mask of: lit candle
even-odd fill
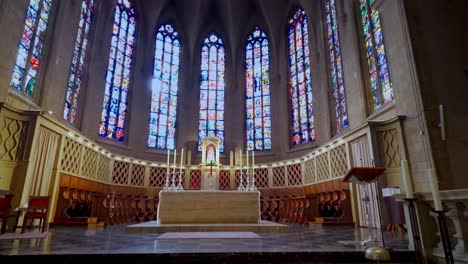
[[[241,171],[242,169],[242,149],[240,149],[239,156]]]
[[[184,150],[182,147],[181,154],[180,169],[180,173],[182,173],[182,170],[184,158]]]
[[[246,162],[247,172],[248,174],[249,166],[249,151],[247,148],[246,155]]]
[[[440,193],[439,192],[437,179],[436,172],[435,168],[429,168],[428,171],[430,183],[431,190],[433,198],[434,203],[435,211],[442,211],[443,209],[440,197]]]
[[[401,168],[402,170],[403,182],[407,198],[414,198],[411,180],[411,175],[409,170],[408,161],[406,160],[401,160]]]
[[[252,151],[252,172],[254,175],[254,162],[255,164],[254,157],[254,151]]]
[[[178,150],[174,149],[174,156],[173,171],[174,175],[176,171],[176,155],[177,151]]]
[[[170,151],[168,148],[167,153],[167,173],[169,173],[169,169],[170,165],[169,166],[170,155]]]

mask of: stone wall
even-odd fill
[[[467,38],[466,19],[468,15],[468,3],[464,1],[421,1],[405,1],[407,15],[411,33],[411,40],[413,44],[415,57],[426,116],[434,158],[442,189],[468,188],[468,183],[465,178],[466,172],[466,154],[468,150],[468,116],[466,106],[468,99],[468,53],[466,48],[468,44]],[[443,105],[446,140],[442,139],[440,125],[439,105]]]

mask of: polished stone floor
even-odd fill
[[[115,225],[100,229],[89,229],[85,227],[55,227],[49,228],[47,237],[43,239],[22,239],[10,240],[0,239],[0,255],[6,256],[45,255],[65,255],[96,254],[100,255],[119,254],[150,254],[154,255],[175,254],[187,254],[220,253],[239,254],[246,253],[250,254],[259,253],[263,254],[274,253],[325,253],[330,254],[341,253],[363,253],[364,248],[354,241],[359,241],[368,236],[368,230],[360,228],[336,226],[318,227],[311,228],[299,226],[289,226],[289,231],[285,233],[257,233],[262,239],[198,239],[156,240],[160,233],[132,234],[125,231],[126,225]],[[390,249],[391,253],[407,253],[408,242],[406,234],[385,232],[385,238],[386,248]]]

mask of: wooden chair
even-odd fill
[[[47,217],[49,204],[50,199],[49,196],[31,196],[29,201],[28,208],[24,215],[23,223],[21,233],[24,233],[29,219],[40,219],[40,224],[41,232],[45,232],[45,226],[47,221]]]
[[[10,211],[11,207],[11,201],[14,195],[12,194],[7,194],[3,196],[5,197],[0,197],[0,219],[2,219],[2,223],[1,227],[0,234],[4,234],[6,231],[7,219],[10,217],[16,217],[18,220],[18,214],[16,213],[14,214]]]

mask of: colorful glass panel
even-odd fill
[[[370,89],[372,100],[372,105],[375,110],[384,104],[385,104],[394,100],[393,90],[389,75],[389,71],[387,63],[387,58],[385,50],[379,11],[374,8],[374,0],[360,0],[361,20],[362,20],[366,54],[368,64],[370,79]]]
[[[289,78],[289,86],[291,99],[292,121],[292,144],[296,145],[314,141],[316,140],[316,135],[312,101],[312,92],[309,45],[308,38],[308,25],[307,27],[308,18],[303,9],[298,9],[289,21],[288,38],[290,75]]]
[[[152,85],[152,96],[150,114],[149,134],[148,141],[148,147],[156,147],[162,149],[175,149],[175,143],[176,122],[177,106],[178,85],[179,73],[180,51],[180,44],[178,34],[171,25],[167,24],[161,26],[156,34],[156,39],[153,74]]]
[[[224,80],[225,66],[225,50],[223,42],[220,37],[213,33],[212,33],[204,40],[201,51],[201,66],[200,89],[200,109],[199,116],[198,139],[198,150],[201,151],[201,140],[207,136],[215,136],[221,141],[220,146],[220,152],[224,152],[224,92],[225,84]]]
[[[27,9],[24,30],[20,43],[16,62],[14,68],[10,85],[18,90],[22,91],[27,95],[33,97],[39,67],[42,61],[42,57],[41,56],[46,35],[49,15],[51,10],[52,0],[31,0]]]
[[[68,82],[63,115],[64,119],[73,124],[76,118],[78,104],[78,100],[83,74],[83,70],[88,42],[89,33],[92,19],[94,0],[83,0],[81,10],[81,12],[75,46],[72,57],[72,61],[70,69],[70,74]]]
[[[118,0],[114,18],[113,31],[111,42],[110,54],[106,79],[106,83],[99,132],[99,136],[115,139],[119,141],[124,141],[125,124],[128,104],[127,100],[129,89],[133,53],[135,42],[135,31],[136,23],[134,10],[129,0]]]
[[[335,114],[335,122],[336,132],[340,131],[348,126],[348,121],[346,100],[343,76],[343,69],[341,55],[341,50],[339,38],[336,9],[335,0],[325,0],[324,2],[325,6],[327,33],[327,41],[329,52],[330,68],[330,72],[332,87],[332,91]]]
[[[246,55],[246,62],[245,66],[246,70],[246,146],[247,150],[271,150],[271,116],[270,93],[269,66],[269,43],[265,32],[256,27],[253,32],[248,38],[245,49]]]

